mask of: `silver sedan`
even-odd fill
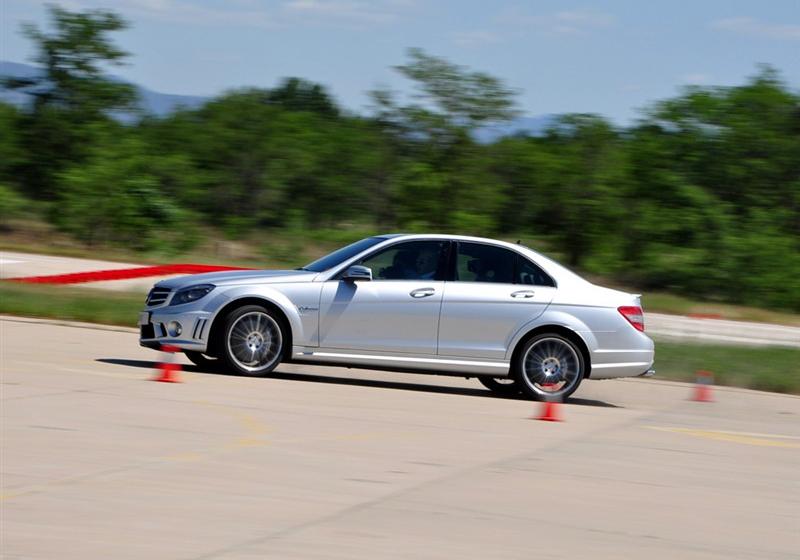
[[[141,345],[157,349],[167,344],[179,348],[198,365],[222,367],[247,375],[267,375],[281,362],[298,362],[476,377],[489,389],[502,394],[522,393],[533,398],[565,398],[575,391],[584,378],[601,379],[651,374],[655,344],[645,333],[640,296],[594,285],[550,259],[526,247],[484,238],[432,235],[381,235],[360,240],[296,270],[236,271],[195,275],[161,281],[152,288],[139,319]]]

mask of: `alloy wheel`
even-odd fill
[[[260,373],[268,370],[280,359],[282,348],[282,337],[281,330],[277,322],[267,313],[263,311],[251,311],[241,315],[229,326],[226,337],[227,351],[229,358],[238,367],[250,373]]]

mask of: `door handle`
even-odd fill
[[[436,289],[432,288],[419,288],[421,289],[416,289],[410,292],[411,297],[418,298],[428,297],[429,296],[434,295]]]
[[[518,291],[511,293],[511,297],[518,298],[530,298],[534,297],[535,293],[534,291],[530,290],[520,290],[522,291]]]

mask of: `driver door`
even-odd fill
[[[435,240],[401,242],[382,249],[354,264],[370,267],[373,274],[373,281],[352,281],[335,278],[324,283],[320,303],[320,347],[327,349],[343,349],[392,354],[436,354],[439,315],[444,288],[448,242]]]

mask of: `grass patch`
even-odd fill
[[[121,292],[50,285],[25,285],[9,282],[0,282],[0,314],[78,321],[132,327],[136,327],[138,314],[144,306],[144,296],[140,293]]]
[[[707,370],[713,372],[716,384],[783,393],[800,394],[800,349],[771,347],[767,348],[662,342],[657,340],[655,367],[658,377],[672,380],[694,382],[696,370]]]

